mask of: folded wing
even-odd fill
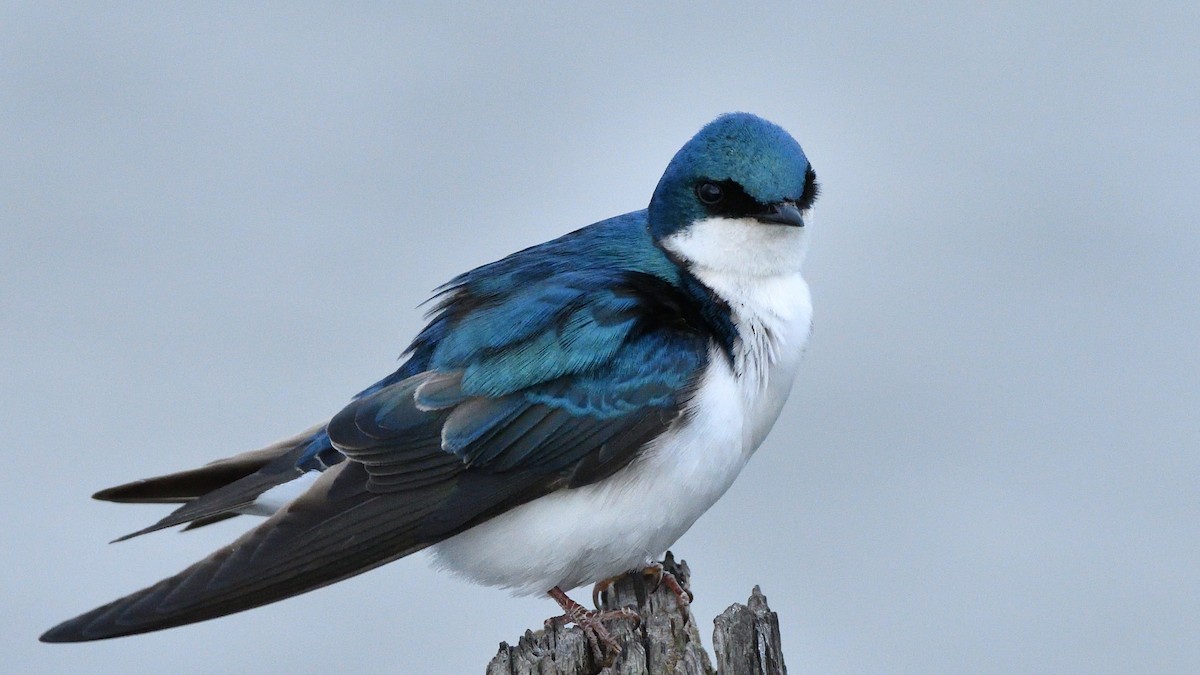
[[[412,553],[538,496],[603,479],[627,465],[651,440],[677,419],[709,354],[710,337],[694,317],[672,309],[674,288],[665,281],[640,277],[614,279],[596,275],[561,279],[505,297],[476,298],[463,289],[449,299],[416,345],[402,372],[367,390],[329,422],[324,434],[347,459],[329,468],[306,493],[236,541],[172,577],[61,624],[41,637],[50,642],[93,640],[157,630],[237,612],[318,588]],[[100,494],[115,499],[123,496],[168,501],[193,497],[188,491],[135,493],[120,488]],[[219,510],[187,513],[178,522],[202,522],[226,513]]]

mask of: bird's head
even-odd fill
[[[676,153],[657,186],[648,209],[649,229],[656,242],[691,265],[766,275],[798,270],[806,248],[810,210],[818,191],[816,175],[800,145],[781,127],[749,113],[732,113],[721,116],[704,127]]]

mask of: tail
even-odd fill
[[[346,461],[324,472],[305,494],[236,541],[168,579],[58,625],[40,637],[42,642],[81,642],[149,632],[200,621],[246,610],[312,590],[360,573],[425,547],[416,532],[422,520],[430,515],[446,494],[436,487],[408,493],[379,495],[366,491],[367,477],[362,465]]]
[[[296,463],[310,448],[311,443],[319,438],[324,425],[317,425],[305,431],[264,448],[217,461],[198,468],[136,481],[99,491],[92,497],[102,500],[123,503],[176,503],[182,506],[151,526],[116,539],[121,541],[147,533],[186,523],[192,529],[233,517],[252,504],[263,492],[297,478],[305,472]]]

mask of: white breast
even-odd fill
[[[732,362],[714,345],[707,370],[686,414],[630,464],[607,479],[579,488],[560,491],[511,510],[433,547],[436,564],[480,583],[510,588],[519,593],[543,593],[555,586],[567,589],[608,578],[645,564],[666,550],[727,490],[773,424],[786,399],[809,332],[811,304],[808,288],[800,275],[806,235],[803,229],[752,222],[712,219],[697,224],[663,244],[689,262],[694,273],[729,304],[740,335]]]
[[[698,276],[729,303],[740,337],[734,356],[733,373],[738,381],[746,422],[744,444],[752,450],[760,444],[776,419],[790,391],[798,365],[809,336],[812,315],[810,292],[803,278],[797,274],[761,279],[751,286],[713,274]]]

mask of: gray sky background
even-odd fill
[[[21,673],[480,672],[497,647],[553,613],[549,599],[518,599],[434,573],[420,555],[297,599],[197,626],[84,646],[35,643],[49,625],[175,572],[248,526],[244,518],[186,535],[166,532],[111,547],[104,542],[153,521],[164,509],[91,502],[94,489],[194,465],[270,442],[332,414],[355,392],[394,368],[398,353],[422,323],[417,305],[453,274],[607,216],[643,207],[672,152],[717,113],[747,109],[780,123],[801,141],[823,182],[808,273],[816,305],[815,334],[794,394],[774,432],[728,495],[673,548],[695,569],[696,609],[703,624],[759,582],[781,617],[786,658],[793,673],[1200,672],[1200,274],[1200,4],[1044,2],[770,5],[679,3],[654,9],[513,8],[508,2],[439,11],[396,3],[326,10],[302,3],[64,6],[35,2],[0,4],[0,428],[6,441],[0,553],[0,649],[5,667]]]

